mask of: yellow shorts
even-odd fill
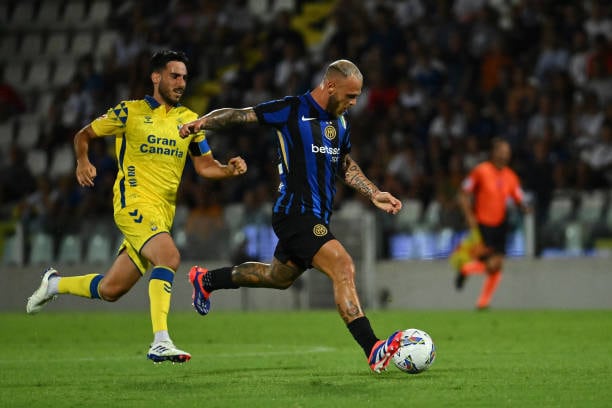
[[[117,252],[120,253],[125,249],[128,255],[138,268],[143,276],[150,267],[150,261],[140,254],[143,247],[152,237],[161,233],[170,233],[174,217],[175,208],[165,205],[154,205],[146,203],[135,203],[121,209],[114,214],[115,223],[123,235],[124,239]]]

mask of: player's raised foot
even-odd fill
[[[459,290],[463,289],[465,283],[466,277],[467,276],[459,271],[458,271],[456,276],[455,279],[455,287],[458,291]]]
[[[27,302],[26,309],[27,314],[35,314],[41,311],[45,304],[57,298],[57,295],[50,295],[48,292],[49,280],[54,277],[59,277],[59,273],[53,268],[47,268],[44,272],[39,286],[29,298]]]
[[[200,315],[205,315],[209,313],[210,309],[210,293],[206,291],[203,285],[203,278],[209,271],[196,265],[191,268],[189,274],[189,280],[193,287],[193,295],[192,293],[193,306]]]
[[[150,348],[147,354],[147,358],[151,360],[155,363],[160,363],[165,361],[169,361],[175,363],[183,363],[189,361],[191,357],[189,353],[179,349],[174,345],[172,341],[163,341],[151,344]]]
[[[398,330],[386,339],[380,340],[376,342],[371,351],[368,361],[371,370],[378,373],[385,370],[394,354],[400,349],[400,342],[402,335],[402,330]]]

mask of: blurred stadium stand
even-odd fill
[[[541,134],[526,136],[531,120],[539,115],[537,99],[551,95],[557,113],[566,124],[564,133],[553,135],[547,158],[550,163],[550,205],[534,215],[535,230],[531,231],[522,218],[515,216],[507,253],[518,258],[531,254],[554,257],[608,255],[612,252],[612,205],[608,162],[601,179],[581,179],[582,153],[589,150],[578,139],[597,146],[601,130],[612,123],[612,104],[607,93],[612,73],[611,5],[607,2],[586,1],[563,4],[544,2],[538,8],[529,2],[463,1],[357,1],[251,0],[216,2],[182,0],[117,2],[113,0],[10,0],[0,2],[0,73],[3,85],[17,94],[4,106],[0,122],[0,166],[3,170],[0,195],[3,241],[3,265],[43,262],[102,262],[101,256],[111,257],[118,238],[113,228],[110,189],[103,176],[95,190],[85,191],[65,181],[75,171],[70,140],[77,129],[122,99],[139,98],[150,89],[145,66],[151,51],[165,45],[184,50],[191,57],[193,77],[184,103],[201,113],[218,106],[242,106],[242,97],[255,89],[255,73],[263,73],[266,95],[272,98],[309,90],[317,80],[322,65],[330,59],[346,57],[358,63],[365,75],[364,93],[352,116],[354,155],[371,178],[403,199],[404,209],[397,218],[376,213],[373,239],[377,259],[445,259],[465,231],[452,198],[457,179],[451,168],[453,155],[469,156],[463,137],[476,134],[482,154],[490,137],[500,134],[513,142],[516,168],[537,206],[540,193],[534,179],[546,175],[533,170],[533,141],[549,137]],[[242,140],[239,131],[226,138],[210,138],[216,156],[223,160],[238,152],[248,159],[252,177],[224,185],[195,179],[189,166],[181,193],[174,234],[185,258],[269,258],[274,242],[266,217],[275,187],[273,138],[266,129],[249,130],[251,140]],[[466,129],[438,158],[435,154],[429,128],[439,114],[441,100],[449,102]],[[413,149],[422,168],[422,181],[402,180],[387,170],[389,163],[406,144]],[[274,85],[277,66],[287,62],[286,43],[304,44],[305,74],[292,76],[281,88]],[[46,177],[55,188],[50,194],[58,205],[33,219],[24,216],[24,202],[37,193],[36,181]],[[351,192],[339,186],[338,212],[356,220],[374,211]],[[112,144],[106,141],[95,155],[105,174],[112,174]],[[586,72],[589,59],[604,56],[604,76]],[[584,53],[584,79],[567,68],[570,55],[577,60]],[[198,209],[195,190],[205,190],[217,202]],[[583,102],[592,91],[599,97],[594,113],[584,112]],[[102,231],[92,229],[79,219],[98,219],[111,225]],[[480,80],[493,68],[493,88],[483,92]],[[579,130],[580,118],[598,131],[587,137]],[[515,97],[520,103],[519,119],[514,123],[510,107]],[[505,58],[491,54],[496,45],[513,59],[508,66]],[[519,86],[513,82],[521,70],[527,80]],[[554,37],[558,52],[553,52],[545,39]],[[556,58],[568,62],[563,68],[553,68]],[[470,117],[470,105],[477,107],[475,119]],[[251,194],[257,195],[254,204],[248,201]],[[582,45],[575,39],[584,34]]]

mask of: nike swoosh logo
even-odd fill
[[[302,114],[301,120],[304,121],[309,121],[316,120],[319,118],[311,117],[306,117],[303,115]]]

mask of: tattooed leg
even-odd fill
[[[304,271],[292,264],[283,264],[275,258],[271,264],[255,262],[248,262],[235,266],[232,271],[232,282],[242,287],[261,287],[279,289],[287,289]]]

